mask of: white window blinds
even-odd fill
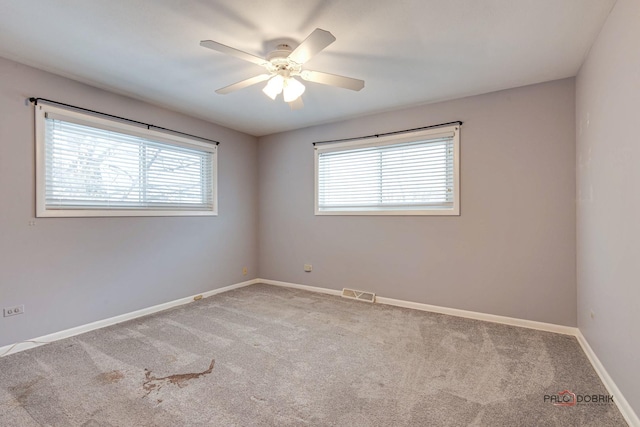
[[[143,134],[146,129],[138,129],[128,132],[110,128],[100,123],[86,123],[82,120],[46,113],[44,117],[44,144],[43,148],[44,164],[42,193],[43,211],[76,211],[71,215],[50,215],[55,216],[89,216],[86,211],[97,211],[110,216],[116,211],[126,216],[137,210],[139,216],[151,212],[161,212],[178,215],[188,212],[206,212],[213,213],[215,209],[214,166],[215,145],[205,144],[186,144],[167,141],[167,137],[153,138]]]
[[[441,128],[436,135],[432,132],[397,136],[373,143],[344,143],[318,147],[316,155],[317,190],[316,213],[366,212],[406,212],[410,214],[457,214],[457,132],[443,132]]]

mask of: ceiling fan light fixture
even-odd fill
[[[284,101],[288,103],[294,101],[302,95],[306,89],[304,85],[297,80],[293,78],[289,78],[284,81],[284,85],[283,90]]]
[[[211,40],[201,40],[200,45],[224,54],[230,55],[263,67],[267,72],[215,90],[220,96],[269,80],[262,91],[273,100],[282,92],[284,101],[288,103],[292,109],[300,109],[303,105],[301,96],[305,91],[305,86],[298,80],[292,77],[297,76],[306,81],[358,91],[364,87],[364,81],[334,74],[304,69],[301,69],[309,60],[336,40],[330,32],[316,28],[304,41],[294,48],[287,42],[279,44],[264,58],[239,50]]]
[[[263,89],[263,92],[273,100],[283,91],[284,83],[284,78],[280,75],[276,75],[269,80],[267,84]]]

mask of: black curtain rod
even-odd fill
[[[441,127],[457,124],[462,126],[463,122],[461,121],[454,121],[450,122],[427,126],[415,128],[404,130],[371,135],[359,137],[348,138],[332,140],[313,142],[313,145],[320,144],[329,143],[344,142],[363,139],[385,136],[400,134],[405,133],[422,130]]]
[[[213,143],[217,145],[221,144],[218,141],[170,129],[134,120],[97,111],[55,101],[43,98],[30,97],[28,101],[37,105],[39,100],[44,102],[58,105],[99,115],[133,123],[144,126],[148,129],[152,128],[202,140]]]

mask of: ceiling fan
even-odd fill
[[[299,109],[303,107],[301,96],[306,87],[294,77],[299,77],[306,81],[339,87],[357,91],[361,90],[364,86],[364,81],[348,77],[304,69],[301,67],[314,56],[335,41],[336,39],[330,32],[317,28],[299,45],[295,49],[286,43],[278,44],[275,50],[271,51],[265,59],[211,40],[204,40],[200,42],[201,46],[245,60],[264,67],[267,72],[216,90],[217,94],[226,94],[268,80],[267,84],[262,91],[274,101],[281,92],[285,102],[289,103],[291,109]]]

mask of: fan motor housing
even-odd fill
[[[300,71],[301,65],[296,63],[288,58],[293,50],[292,46],[288,44],[278,44],[275,50],[271,51],[265,58],[272,64],[273,68],[272,72],[281,73],[297,73]]]

